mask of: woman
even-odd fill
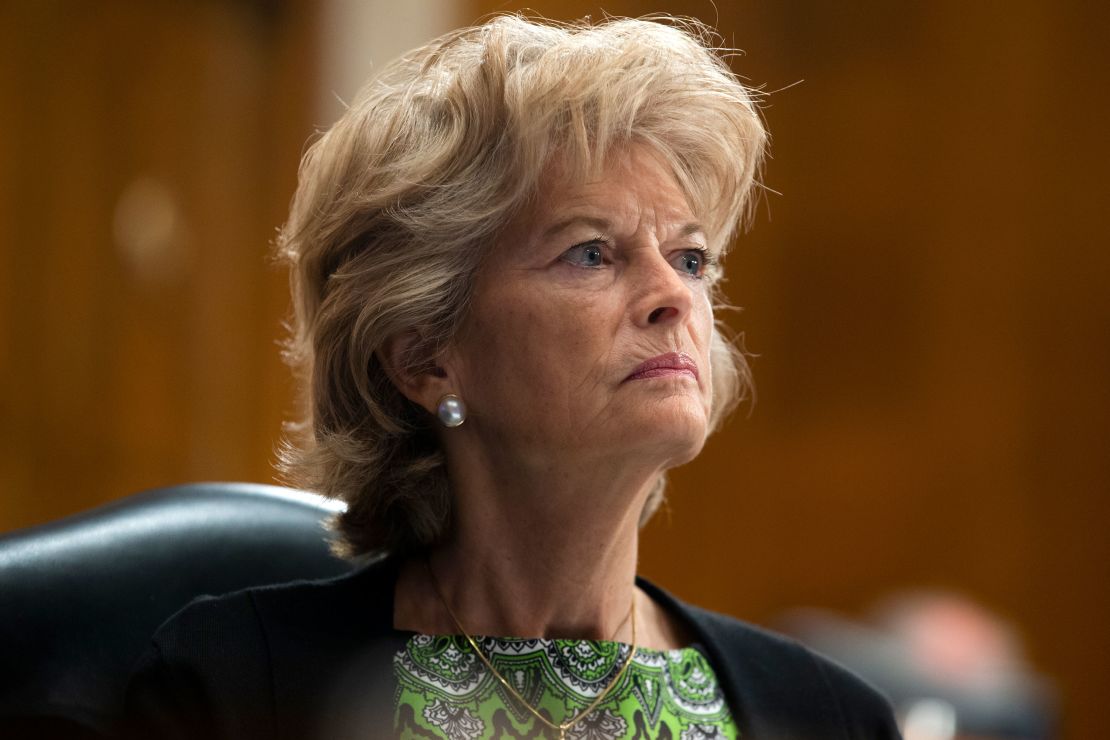
[[[706,30],[691,22],[627,19],[566,27],[503,16],[433,41],[381,71],[343,118],[308,151],[279,251],[291,266],[296,318],[289,356],[307,387],[309,440],[287,447],[283,465],[300,483],[349,503],[336,525],[345,555],[376,560],[349,578],[251,591],[193,604],[161,628],[132,682],[128,702],[136,734],[220,737],[736,737],[895,737],[886,703],[853,676],[796,645],[733,620],[689,607],[635,576],[638,529],[660,503],[666,470],[691,460],[746,387],[746,367],[713,322],[719,260],[750,200],[766,137],[749,93],[708,46]]]

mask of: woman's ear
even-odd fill
[[[389,337],[376,354],[391,382],[406,398],[422,407],[430,413],[435,414],[439,400],[443,395],[452,392],[451,381],[446,370],[435,362],[435,358],[420,356],[426,348],[420,333],[415,330],[407,330]]]

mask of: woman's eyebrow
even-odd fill
[[[606,231],[611,228],[611,224],[607,219],[582,215],[576,215],[558,221],[545,229],[541,235],[542,239],[546,240],[556,235],[560,232],[575,225],[582,224],[589,226],[600,231]]]
[[[581,215],[576,215],[557,221],[542,232],[541,238],[545,240],[572,226],[583,224],[600,231],[608,231],[611,227],[611,222],[604,218]],[[700,223],[691,222],[684,225],[680,230],[678,238],[683,238],[698,234],[706,236],[704,228]]]
[[[706,236],[704,228],[700,223],[692,222],[683,226],[678,237],[683,238],[697,234],[701,234],[704,238]]]

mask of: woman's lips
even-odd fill
[[[685,353],[676,353],[672,352],[648,359],[635,368],[625,381],[684,374],[688,375],[698,381],[699,375],[697,365],[693,358]]]

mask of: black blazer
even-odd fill
[[[396,561],[385,560],[336,579],[250,589],[221,597],[198,599],[166,622],[155,635],[147,653],[139,662],[127,692],[126,725],[135,738],[290,738],[352,738],[391,737],[394,692],[392,659],[412,634],[392,629]],[[642,579],[638,585],[672,614],[683,620],[707,653],[743,737],[762,740],[889,739],[900,737],[888,704],[876,691],[850,672],[791,640],[728,617],[687,605]]]

